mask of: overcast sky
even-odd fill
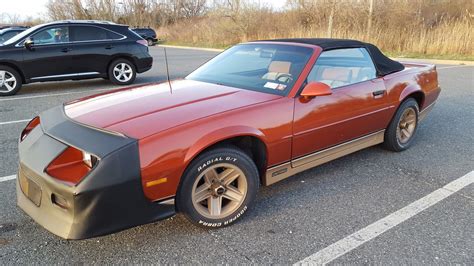
[[[19,15],[23,18],[30,16],[33,17],[41,17],[46,14],[46,10],[45,6],[48,0],[0,0],[0,13],[15,14]],[[272,5],[276,8],[281,8],[285,4],[286,0],[254,0],[263,3],[268,3]]]

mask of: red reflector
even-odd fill
[[[143,45],[148,47],[148,42],[145,40],[137,40],[136,42],[139,44]]]
[[[46,169],[46,173],[51,176],[70,185],[76,185],[88,174],[91,169],[83,160],[83,152],[79,150],[72,147],[69,147],[55,159],[50,163]]]
[[[27,136],[34,128],[40,124],[40,120],[39,116],[37,116],[30,121],[22,132],[21,134],[20,141],[23,141]]]

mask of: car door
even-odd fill
[[[45,80],[57,77],[69,76],[72,72],[71,64],[69,34],[69,26],[52,26],[40,30],[32,34],[29,38],[33,43],[30,49],[24,48],[23,55],[23,71],[27,77],[34,81],[38,81]]]
[[[376,70],[370,56],[364,47],[326,51],[321,54],[307,78],[307,82],[323,82],[331,87],[332,95],[321,96],[310,99],[297,98],[295,102],[293,151],[291,157],[296,158],[316,152],[384,129],[388,120],[389,112],[387,96],[382,78],[376,77]]]
[[[74,25],[69,28],[71,28],[71,38],[73,43],[72,47],[72,66],[75,72],[85,74],[89,73],[102,74],[107,73],[107,67],[111,60],[112,56],[120,50],[120,43],[117,41],[126,37],[122,35],[98,26],[88,25]]]

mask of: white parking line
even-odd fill
[[[26,119],[22,120],[10,121],[4,122],[0,122],[0,125],[5,125],[18,123],[22,123],[30,121],[32,119]]]
[[[16,179],[16,175],[9,175],[11,176],[0,177],[0,182],[3,182]]]
[[[67,95],[84,93],[95,92],[107,91],[108,90],[120,89],[120,87],[118,88],[98,89],[92,90],[78,91],[61,93],[49,94],[44,94],[32,96],[15,97],[11,97],[5,98],[0,99],[0,102],[5,101],[21,100],[28,99],[39,98],[56,96],[60,96]]]
[[[326,264],[351,251],[382,234],[388,230],[396,226],[446,198],[474,182],[474,171],[471,172],[451,182],[445,186],[408,205],[393,213],[342,239],[317,252],[310,256],[296,263],[295,265],[307,264],[322,265]]]

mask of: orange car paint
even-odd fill
[[[313,48],[313,54],[287,96],[280,96],[189,80],[179,80],[171,82],[172,94],[167,83],[155,84],[119,90],[90,97],[66,105],[65,109],[68,116],[84,124],[121,133],[139,140],[140,159],[143,189],[146,197],[152,201],[170,198],[176,194],[180,180],[187,166],[200,152],[220,141],[239,136],[252,136],[260,140],[265,144],[267,157],[266,166],[268,168],[343,142],[386,128],[401,102],[407,97],[415,94],[423,99],[419,108],[423,109],[435,101],[440,91],[437,83],[435,66],[407,64],[405,70],[372,80],[333,89],[333,94],[309,99],[298,96],[308,75],[322,50],[319,46],[291,43],[295,45]],[[383,90],[383,95],[375,96],[371,93]],[[165,178],[167,182],[153,182]]]

